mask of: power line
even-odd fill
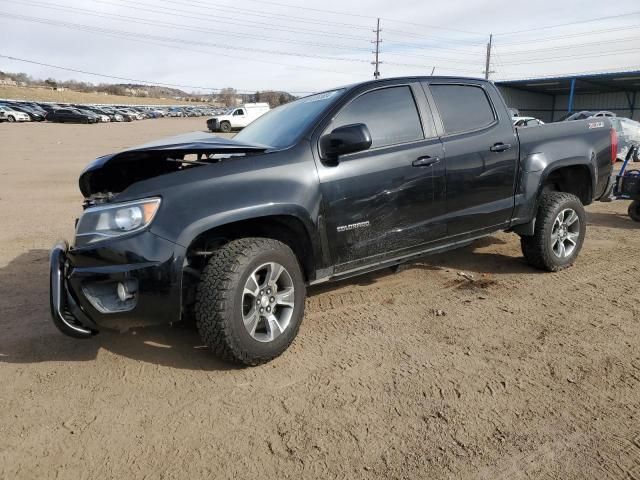
[[[216,49],[229,50],[241,50],[251,52],[257,52],[275,55],[280,55],[314,59],[337,61],[353,63],[368,63],[367,59],[337,57],[307,54],[295,52],[287,52],[280,50],[261,49],[252,47],[242,47],[234,45],[195,41],[171,37],[145,34],[120,30],[108,29],[87,25],[12,14],[0,12],[0,17],[10,18],[30,22],[54,26],[83,31],[94,34],[101,34],[116,37],[116,38],[127,37],[145,42],[152,40],[150,43],[159,42],[169,42],[190,45],[203,46]],[[425,68],[431,68],[431,66],[393,62],[387,62],[387,64],[399,66]],[[446,67],[447,70],[469,71],[469,69],[459,69],[452,67]],[[231,55],[224,55],[234,58],[239,58]],[[286,64],[284,65],[296,67],[296,65]],[[263,61],[265,60],[249,59],[255,61]],[[267,60],[266,63],[276,63]],[[328,71],[335,72],[333,69]],[[160,44],[164,46],[169,45]]]
[[[386,45],[390,45],[409,48],[415,49],[434,50],[440,50],[457,53],[463,55],[478,57],[478,51],[473,52],[468,50],[464,50],[440,46],[438,45],[426,45],[422,43],[410,43],[399,41],[394,41],[393,39],[394,37],[385,36],[385,41]],[[478,47],[481,45],[473,45]]]
[[[292,64],[258,58],[240,56],[217,52],[216,55],[229,58],[245,60],[253,62],[265,63],[271,65],[277,65],[300,69],[319,71],[343,75],[353,75],[352,73],[333,69],[327,69],[296,64]],[[210,56],[212,52],[208,51],[200,50],[183,46],[173,45],[135,38],[128,38],[128,40],[144,44],[160,46],[166,48],[176,49],[182,51],[187,51],[204,54]],[[97,33],[101,35],[120,40],[122,39],[122,35],[118,34],[99,32],[94,32],[93,27],[89,27],[81,30],[91,33]],[[0,17],[3,17],[2,13],[0,13]]]
[[[188,40],[179,38],[139,33],[122,30],[103,28],[84,24],[80,24],[27,16],[11,14],[0,12],[0,16],[20,20],[85,31],[92,33],[107,33],[153,40],[194,45],[226,50],[238,50],[276,55],[347,62],[368,63],[366,59],[355,59],[322,55],[318,55],[295,52],[280,50],[275,50],[218,43],[205,42],[193,40]]]
[[[344,34],[337,32],[328,32],[324,30],[306,29],[284,25],[274,25],[273,23],[257,22],[240,18],[234,17],[217,16],[214,20],[224,20],[225,24],[236,25],[253,28],[259,28],[290,33],[298,33],[332,37],[337,37],[368,42],[370,38],[362,36],[362,37]],[[158,7],[168,11],[161,11],[151,8],[138,7],[130,5],[131,2],[120,0],[123,3],[114,3],[113,1],[101,0],[93,0],[94,3],[99,3],[112,6],[129,8],[135,10],[158,14],[167,16],[178,17],[201,21],[203,20],[203,15],[191,15],[185,14],[183,10],[169,9],[162,7]]]
[[[577,21],[558,24],[550,25],[543,26],[520,30],[507,32],[502,32],[498,35],[502,36],[542,30],[574,25],[580,24],[589,23],[617,18],[626,17],[640,14],[640,11],[634,11],[621,14],[599,17]]]
[[[385,50],[385,55],[416,58],[433,61],[440,61],[448,63],[460,64],[465,65],[472,65],[476,66],[478,63],[477,58],[481,53],[475,54],[477,60],[466,60],[449,58],[430,56],[415,54],[406,53],[392,52]]]
[[[547,57],[543,59],[535,59],[513,62],[507,62],[503,65],[518,65],[539,63],[543,63],[549,61],[553,61],[569,59],[588,59],[600,57],[605,56],[611,56],[611,53],[606,52],[604,53],[595,54],[577,55],[567,55],[563,56]],[[637,48],[618,50],[614,53],[617,55],[624,53],[636,52],[640,51],[640,49]]]
[[[299,22],[317,24],[324,24],[348,28],[369,29],[367,27],[351,24],[338,24],[330,22],[325,22],[317,20],[300,20],[301,17],[295,17],[287,15],[268,16],[271,14],[257,13],[248,13],[249,16],[256,16],[271,19],[278,19],[282,17],[292,18]],[[185,16],[182,9],[178,9],[149,4],[131,0],[117,0],[122,2],[126,8],[137,8],[130,5],[132,4],[147,7],[151,6],[162,9],[169,12],[159,12],[155,9],[155,13]],[[396,32],[403,35],[421,39],[426,39],[431,38],[439,41],[460,44],[470,44],[469,41],[449,39],[440,37],[426,36],[423,34],[417,34],[400,30],[387,30],[392,32]],[[234,8],[214,7],[209,6],[207,10],[194,11],[192,10],[187,13],[194,13],[205,12],[198,15],[210,16],[209,9],[220,9],[227,12],[235,13],[238,9]],[[264,28],[264,26],[270,27],[273,24],[252,20],[242,19],[243,22],[248,22]],[[277,27],[285,27],[289,30],[295,29],[299,31],[304,31],[312,33],[317,33],[322,31],[308,29],[302,30],[298,27],[288,27],[284,25],[277,25]],[[343,36],[346,38],[353,38],[362,39],[362,37],[356,37],[350,36],[337,32],[328,33],[324,30],[324,35],[335,36]],[[114,4],[103,0],[94,0],[94,2],[109,4]],[[225,18],[230,18],[237,21],[237,17],[216,17],[216,19]],[[477,45],[477,43],[471,43],[471,45]],[[185,5],[184,1],[179,3]],[[167,2],[170,0],[160,0]],[[174,4],[177,0],[172,0]],[[201,20],[201,16],[196,17]]]
[[[528,55],[533,53],[556,52],[559,50],[565,50],[573,48],[580,48],[596,46],[611,46],[609,45],[620,41],[631,42],[640,41],[640,37],[628,37],[621,39],[608,39],[606,44],[601,41],[595,42],[590,42],[578,44],[566,45],[560,45],[552,48],[532,49],[502,53],[502,56],[522,55],[523,54]],[[610,53],[615,54],[617,50]]]
[[[235,21],[239,20],[245,23],[268,27],[275,24],[269,22],[249,19],[245,17],[256,17],[271,20],[271,21],[281,19],[268,14],[251,12],[242,12],[245,18],[218,16],[220,15],[213,16],[211,10],[219,10],[227,14],[235,14],[242,13],[237,9],[213,6],[208,6],[206,10],[185,10],[183,5],[192,6],[185,2],[178,2],[174,1],[169,3],[175,3],[179,8],[169,7],[132,0],[117,0],[121,3],[115,5],[132,8],[147,7],[153,7],[153,12],[165,15],[176,15],[185,16],[184,13],[197,14],[197,18],[201,21],[203,16],[213,18],[219,20],[227,18]],[[327,23],[320,21],[300,19],[299,17],[292,17],[297,23],[308,23],[318,25],[338,26],[333,23]],[[352,28],[356,28],[364,31],[369,29],[360,25],[342,24],[341,28],[347,27]],[[296,29],[303,30],[298,27],[291,27],[288,25],[282,25],[276,24],[277,28]],[[92,0],[94,2],[114,5],[114,3],[101,0]],[[320,30],[308,30],[314,33]],[[286,23],[286,16],[282,16]],[[325,29],[324,33],[329,33]],[[136,4],[138,7],[131,6]],[[158,11],[159,8],[164,11]],[[330,32],[334,34],[338,32]],[[160,0],[166,2],[167,0]]]
[[[56,69],[100,77],[113,79],[156,86],[194,89],[199,90],[204,90],[219,91],[223,89],[218,87],[208,87],[177,84],[150,81],[112,75],[93,72],[56,65],[49,64],[32,60],[26,59],[0,54],[0,58],[10,59],[9,60],[38,65]],[[297,94],[310,94],[315,92],[303,91],[288,91],[288,93]],[[260,91],[260,89],[253,89],[251,90],[237,90],[238,93],[253,93],[256,91]]]
[[[374,19],[378,18],[374,16],[358,14],[349,12],[321,9],[290,4],[263,0],[246,0],[260,4],[266,4],[280,6],[288,8],[294,8],[311,11],[334,14],[338,15],[370,19]],[[429,25],[393,19],[386,17],[381,17],[381,20],[384,20],[388,22],[400,23],[410,25],[451,31],[460,33],[475,34],[481,35],[480,32],[469,31],[447,27],[444,27],[436,25]]]
[[[356,51],[369,52],[367,48],[358,48],[346,45],[316,43],[275,37],[254,35],[223,30],[219,30],[196,28],[191,25],[171,23],[157,20],[153,21],[139,17],[128,16],[108,13],[96,13],[95,11],[74,7],[68,7],[58,4],[46,4],[29,0],[12,0],[14,2],[61,11],[70,11],[93,17],[111,19],[152,26],[167,26],[174,27],[189,31],[200,32],[216,35],[223,35],[234,36],[280,43],[284,43],[349,50]]]
[[[220,35],[237,36],[242,38],[257,39],[277,43],[284,43],[296,45],[304,45],[325,48],[364,52],[369,52],[369,49],[363,48],[359,48],[346,45],[316,43],[289,39],[232,32],[223,30],[213,30],[209,29],[195,28],[189,25],[160,21],[156,20],[152,21],[139,17],[135,17],[108,13],[96,13],[93,11],[76,7],[72,8],[57,4],[45,4],[31,0],[13,0],[14,3],[18,2],[28,5],[61,11],[70,11],[93,17],[119,20],[136,24],[142,24],[156,27],[163,26],[173,27],[188,31],[209,33],[215,35]],[[467,65],[476,64],[473,61],[456,59],[395,52],[386,52],[387,55],[396,56],[418,58],[430,61],[441,61]]]
[[[360,25],[340,22],[325,21],[317,19],[310,19],[307,17],[302,17],[283,14],[275,14],[264,12],[257,12],[256,10],[244,9],[236,6],[230,7],[221,6],[199,1],[159,0],[165,3],[182,7],[186,6],[194,8],[201,8],[201,5],[206,7],[207,10],[217,10],[225,12],[239,13],[255,17],[274,19],[292,19],[299,23],[305,23],[325,25],[340,27],[355,28],[368,31],[368,27]]]
[[[580,37],[587,35],[592,36],[599,33],[619,32],[625,30],[636,30],[640,25],[640,24],[636,24],[623,27],[619,27],[603,29],[577,33],[552,36],[547,36],[540,38],[531,39],[508,42],[499,42],[499,44],[504,46],[511,45],[516,45],[529,44],[533,41],[537,43],[546,42],[561,39]]]

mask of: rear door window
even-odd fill
[[[495,114],[490,102],[484,90],[479,86],[445,84],[433,85],[429,86],[447,134],[459,133],[476,130],[486,127],[495,122]]]
[[[399,86],[379,89],[363,94],[344,107],[338,114],[327,129],[327,134],[337,127],[359,123],[364,123],[368,128],[372,138],[372,148],[380,147],[422,140],[424,136],[414,97],[409,86]]]

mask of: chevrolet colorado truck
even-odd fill
[[[122,329],[194,318],[203,341],[222,358],[248,365],[263,363],[282,353],[295,338],[304,314],[306,287],[408,262],[426,254],[457,248],[500,230],[519,234],[524,258],[535,268],[556,272],[574,263],[585,239],[586,220],[583,206],[601,198],[608,188],[617,150],[615,133],[608,118],[550,124],[514,130],[508,109],[494,84],[483,80],[447,77],[412,77],[371,81],[311,95],[270,111],[230,140],[207,133],[187,134],[96,159],[80,176],[79,185],[85,200],[72,247],[61,241],[52,249],[50,259],[50,298],[53,321],[64,334],[87,339],[103,329]]]

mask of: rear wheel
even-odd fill
[[[534,235],[521,237],[521,248],[527,262],[534,267],[549,271],[558,271],[568,267],[573,264],[581,249],[584,241],[586,230],[586,217],[583,205],[575,195],[558,192],[547,192],[542,195],[537,214]]]
[[[222,121],[220,125],[220,130],[225,133],[229,133],[231,130],[231,126],[229,122],[225,121]]]
[[[286,350],[295,337],[304,314],[305,284],[301,269],[297,259],[289,247],[275,240],[263,238],[246,238],[232,241],[218,249],[210,259],[201,276],[195,309],[197,327],[204,342],[221,358],[246,365],[255,365],[266,362],[276,357]]]
[[[633,200],[629,206],[628,210],[628,214],[631,218],[632,219],[637,222],[640,222],[640,200]]]

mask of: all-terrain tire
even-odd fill
[[[534,235],[521,237],[521,248],[526,261],[533,267],[544,270],[554,272],[567,268],[574,263],[583,245],[586,232],[586,216],[584,208],[580,200],[573,194],[558,192],[544,192],[540,201],[536,218]],[[552,248],[554,243],[552,237],[555,222],[559,214],[569,208],[577,214],[579,224],[577,231],[578,235],[575,246],[570,254],[563,258],[557,255]]]
[[[220,125],[220,130],[225,133],[227,133],[231,132],[231,125],[229,122],[225,121],[222,121]]]
[[[637,222],[640,222],[640,200],[633,200],[629,206],[628,210],[628,214],[630,218]]]
[[[297,333],[304,314],[304,307],[306,294],[303,274],[296,256],[288,246],[276,240],[265,238],[245,238],[232,241],[216,250],[203,270],[197,290],[195,309],[196,324],[203,342],[219,357],[225,360],[246,365],[257,365],[268,361],[278,356],[289,347]],[[262,343],[251,336],[243,322],[243,300],[245,283],[255,269],[268,262],[276,262],[284,267],[291,277],[294,289],[294,303],[292,316],[286,329],[274,340]]]

